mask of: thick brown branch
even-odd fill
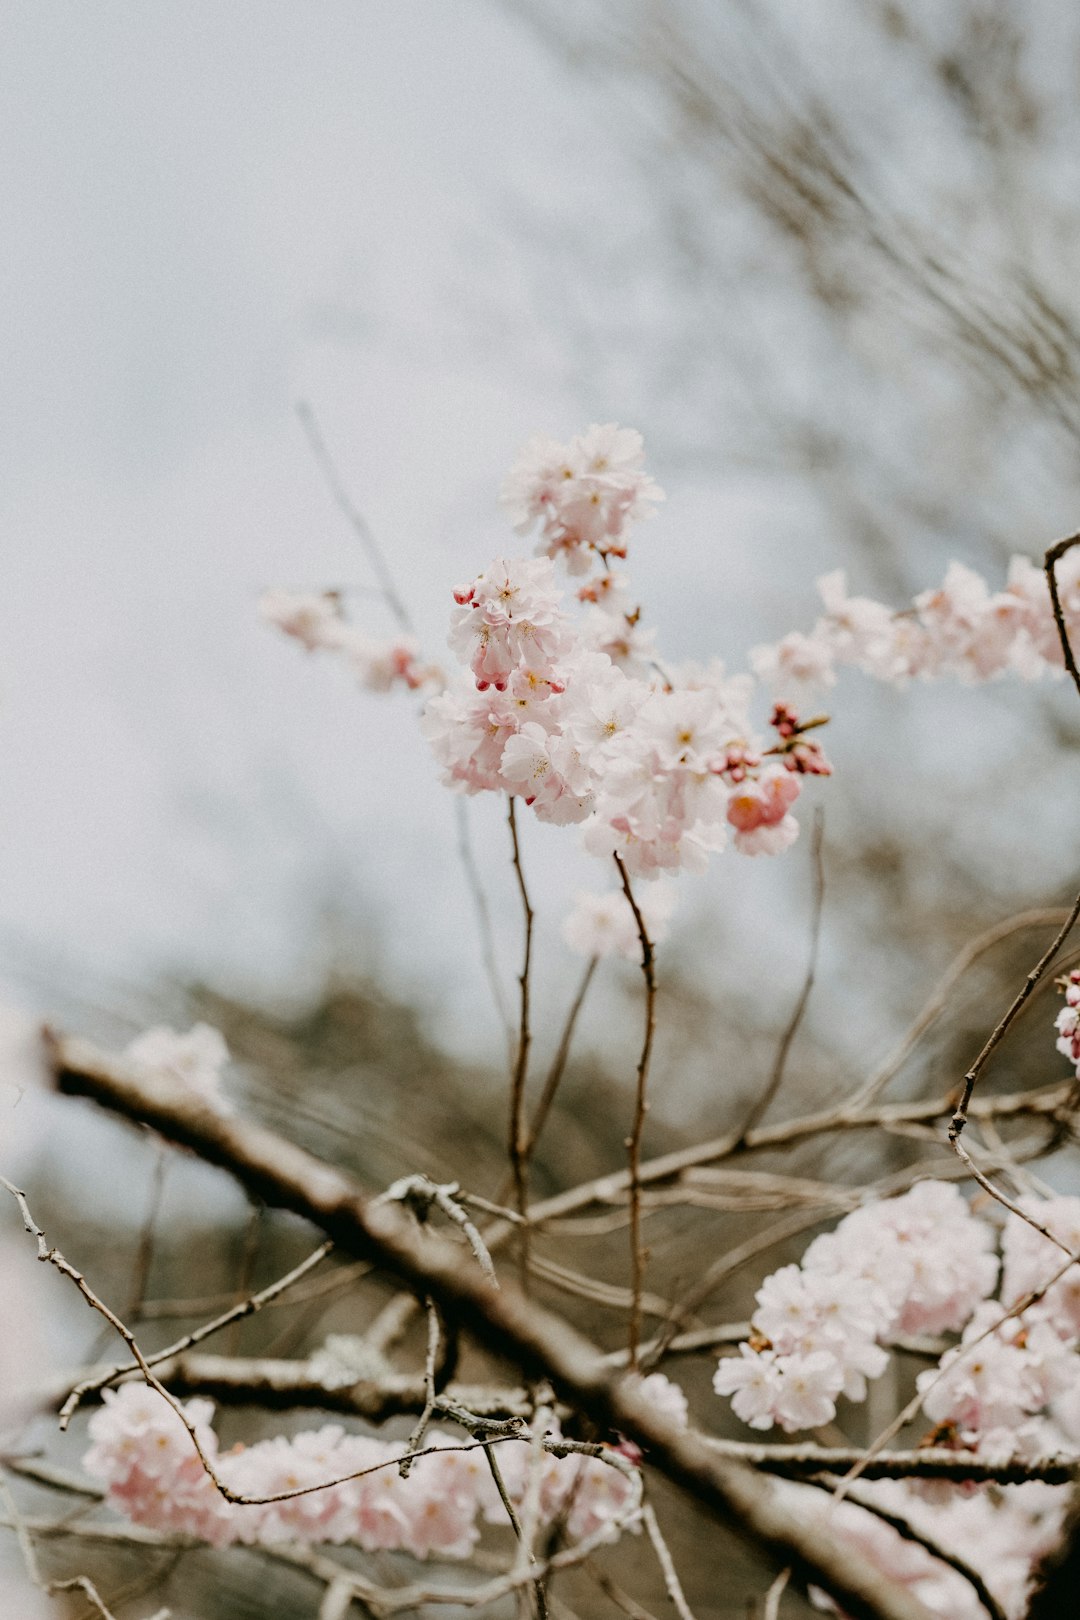
[[[347,1176],[256,1124],[221,1115],[181,1085],[165,1077],[141,1077],[105,1059],[82,1042],[52,1042],[52,1053],[58,1086],[67,1094],[84,1096],[164,1135],[231,1173],[246,1188],[272,1206],[291,1210],[317,1225],[345,1251],[378,1262],[418,1292],[427,1293],[483,1346],[518,1366],[526,1377],[548,1378],[558,1394],[608,1432],[619,1431],[647,1451],[649,1463],[743,1538],[792,1563],[798,1574],[827,1590],[854,1620],[928,1620],[927,1611],[909,1592],[856,1566],[826,1530],[800,1522],[767,1481],[745,1465],[716,1457],[699,1437],[673,1429],[626,1378],[614,1378],[599,1351],[564,1320],[534,1305],[514,1288],[493,1289],[447,1240],[419,1230],[396,1205],[374,1206]]]
[[[155,1364],[155,1372],[173,1393],[184,1398],[202,1394],[224,1405],[251,1405],[271,1410],[318,1409],[381,1423],[398,1415],[415,1415],[424,1408],[426,1392],[423,1378],[414,1374],[387,1374],[378,1378],[362,1378],[350,1383],[328,1383],[315,1362],[288,1359],[235,1357],[190,1353]],[[525,1389],[450,1383],[441,1393],[445,1400],[480,1417],[498,1418],[529,1415],[530,1407]],[[73,1383],[57,1377],[34,1392],[41,1405],[59,1409]],[[85,1398],[100,1401],[111,1367],[90,1368],[85,1375],[91,1393]],[[137,1368],[112,1382],[141,1381]]]

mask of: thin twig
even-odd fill
[[[436,1387],[436,1375],[440,1343],[440,1332],[438,1312],[431,1298],[426,1296],[424,1303],[427,1319],[427,1343],[424,1374],[425,1402],[418,1420],[406,1442],[406,1453],[413,1453],[421,1445],[436,1409],[437,1394]],[[407,1457],[401,1461],[400,1474],[402,1478],[407,1478],[411,1468],[411,1459]]]
[[[587,964],[565,1021],[556,1052],[534,1111],[529,1131],[528,1144],[530,1155],[534,1152],[564,1075],[578,1018],[599,962],[599,957],[592,957]]]
[[[463,1233],[482,1271],[489,1282],[498,1287],[498,1280],[490,1254],[482,1236],[459,1202],[460,1187],[457,1182],[437,1183],[422,1174],[410,1174],[399,1179],[374,1200],[375,1205],[392,1202],[400,1202],[411,1208],[421,1222],[425,1221],[432,1207],[438,1207]]]
[[[153,1256],[155,1227],[160,1210],[168,1162],[167,1144],[159,1140],[155,1144],[156,1151],[151,1177],[150,1193],[137,1248],[131,1291],[125,1313],[128,1318],[135,1319],[140,1315],[144,1302]]]
[[[606,1571],[590,1566],[585,1567],[597,1585],[617,1608],[633,1620],[657,1620],[656,1616],[642,1605],[630,1594],[625,1592],[610,1576]]]
[[[641,966],[645,987],[644,1034],[637,1067],[634,1113],[631,1133],[626,1142],[629,1160],[630,1235],[632,1292],[628,1329],[629,1365],[632,1371],[637,1369],[641,1327],[641,1304],[647,1258],[642,1235],[641,1182],[641,1150],[645,1123],[648,1111],[647,1083],[656,1023],[656,985],[654,949],[623,862],[616,850],[613,855],[624,893],[633,914],[641,947]]]
[[[956,1571],[971,1587],[992,1620],[1009,1620],[977,1569],[959,1555],[942,1547],[940,1543],[914,1526],[902,1515],[888,1510],[863,1494],[849,1496],[849,1500],[860,1508],[888,1525],[905,1540],[921,1547],[934,1558]]]
[[[318,1265],[334,1249],[331,1241],[323,1243],[294,1268],[255,1295],[233,1306],[210,1322],[184,1335],[172,1344],[144,1358],[145,1364],[152,1367],[181,1354],[233,1322],[255,1313]],[[98,1373],[73,1388],[60,1411],[60,1428],[65,1429],[82,1399],[104,1388],[119,1376],[141,1370],[144,1360],[119,1363],[102,1373]],[[11,1191],[15,1190],[0,1178],[0,1182]]]
[[[528,1183],[529,1135],[526,1114],[526,1087],[531,1036],[530,1017],[530,979],[534,914],[531,905],[521,860],[514,795],[508,797],[508,820],[512,844],[512,857],[524,918],[524,946],[522,966],[519,976],[519,1030],[511,1077],[511,1098],[508,1149],[516,1207],[521,1223],[517,1231],[522,1289],[528,1290],[530,1238],[528,1222]]]
[[[458,853],[473,904],[480,936],[482,961],[498,1016],[505,1032],[508,1050],[513,1051],[513,1031],[497,960],[492,922],[487,896],[475,858],[470,831],[467,801],[462,796],[454,796],[454,809]]]
[[[1063,923],[1050,945],[1027,976],[1021,989],[990,1035],[964,1078],[963,1089],[949,1128],[949,1139],[954,1148],[967,1122],[968,1112],[974,1090],[983,1068],[1008,1031],[1068,936],[1080,915],[1080,894],[1078,894]]]
[[[524,1550],[530,1563],[534,1563],[531,1547],[527,1546],[525,1531],[506,1486],[494,1452],[487,1447],[486,1457],[492,1477],[506,1513],[519,1548]],[[537,1581],[533,1589],[539,1620],[547,1620],[548,1610],[546,1591],[542,1579]]]
[[[1053,613],[1066,667],[1080,694],[1080,673],[1071,644],[1061,603],[1056,575],[1056,565],[1067,552],[1080,543],[1080,533],[1057,542],[1046,552],[1044,562],[1050,593]]]
[[[242,1304],[252,1293],[251,1285],[258,1253],[260,1229],[264,1207],[259,1200],[253,1200],[251,1206],[242,1241],[239,1272],[234,1302],[235,1306]],[[240,1322],[238,1317],[229,1326],[224,1348],[226,1354],[235,1353],[239,1342]]]
[[[824,815],[819,805],[814,814],[811,847],[811,857],[814,874],[809,953],[803,983],[794,1008],[781,1037],[770,1077],[760,1096],[754,1103],[740,1131],[740,1142],[757,1125],[767,1112],[783,1083],[789,1052],[800,1027],[814,986],[819,953],[825,886],[823,851]]]
[[[791,1572],[790,1567],[785,1567],[779,1573],[771,1584],[764,1598],[761,1613],[761,1620],[778,1620],[782,1598],[790,1580]]]
[[[651,1504],[645,1503],[642,1512],[642,1522],[659,1563],[668,1596],[680,1620],[696,1620],[685,1597],[671,1553],[664,1538]]]
[[[1066,1246],[1027,1210],[1013,1200],[979,1168],[961,1140],[968,1118],[968,1110],[976,1084],[985,1065],[1019,1014],[1080,916],[1080,894],[1078,894],[1062,926],[1048,948],[1027,976],[1018,994],[987,1040],[965,1077],[960,1100],[949,1126],[948,1137],[950,1145],[980,1187],[1012,1213],[1061,1248]]]
[[[849,1100],[849,1106],[857,1110],[869,1104],[898,1072],[920,1039],[951,1004],[951,993],[958,981],[981,956],[1015,934],[1033,927],[1060,926],[1067,914],[1063,908],[1030,908],[991,926],[965,945],[955,956],[916,1018],[879,1069]]]
[[[359,540],[377,580],[381,595],[402,628],[411,633],[413,628],[408,610],[396,588],[387,562],[369,524],[353,503],[327,446],[312,408],[306,401],[298,401],[295,410],[332,498]]]

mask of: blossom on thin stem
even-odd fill
[[[1080,1078],[1080,970],[1075,969],[1061,982],[1066,1004],[1057,1015],[1055,1026],[1058,1033],[1056,1049],[1070,1060]]]
[[[394,1464],[406,1453],[405,1444],[349,1433],[338,1424],[219,1452],[211,1402],[193,1399],[183,1408],[217,1474],[233,1492],[254,1498],[283,1494],[283,1500],[248,1504],[228,1502],[213,1483],[178,1415],[156,1391],[135,1382],[104,1392],[104,1406],[90,1418],[91,1446],[83,1460],[87,1473],[104,1484],[110,1504],[132,1521],[162,1531],[191,1535],[211,1544],[354,1543],[366,1551],[406,1551],[416,1558],[468,1558],[480,1537],[480,1519],[501,1525],[507,1518],[480,1447],[462,1449],[446,1434],[431,1430],[424,1441],[428,1454],[416,1457],[405,1479]],[[633,1481],[600,1457],[543,1453],[540,1508],[545,1523],[567,1513],[566,1531],[574,1541],[616,1522],[633,1497]],[[528,1484],[532,1450],[526,1439],[499,1442],[497,1457],[509,1495],[520,1506]],[[674,1410],[677,1389],[662,1378],[652,1395]],[[557,1426],[547,1437],[556,1444],[561,1437]]]
[[[165,1026],[155,1026],[134,1039],[125,1050],[123,1056],[135,1068],[148,1075],[165,1074],[212,1104],[221,1112],[231,1111],[221,1092],[223,1072],[229,1061],[228,1046],[219,1031],[201,1021],[184,1034]]]
[[[536,435],[524,447],[504,482],[500,499],[519,535],[539,528],[539,552],[550,557],[562,556],[573,573],[587,572],[595,555],[604,558],[626,556],[628,527],[651,514],[663,497],[663,491],[643,469],[644,449],[640,433],[608,424],[593,426],[564,445],[544,435]]]
[[[734,1412],[755,1428],[778,1426],[790,1432],[832,1421],[840,1394],[859,1401],[866,1397],[866,1381],[880,1376],[889,1361],[885,1347],[903,1336],[961,1329],[996,1283],[998,1269],[992,1228],[972,1215],[960,1192],[950,1185],[926,1180],[899,1197],[866,1205],[846,1216],[832,1232],[813,1240],[800,1265],[787,1265],[767,1278],[758,1290],[750,1340],[740,1348],[740,1357],[721,1359],[713,1383],[718,1394],[731,1396]]]
[[[366,690],[384,694],[400,685],[411,691],[442,684],[442,674],[436,667],[422,664],[419,643],[412,635],[399,634],[389,638],[373,638],[351,624],[345,617],[341,592],[296,592],[275,588],[264,593],[259,603],[260,618],[301,643],[308,652],[321,651],[340,655]]]
[[[574,908],[563,923],[563,937],[573,951],[590,958],[617,955],[631,961],[640,962],[641,946],[636,921],[626,896],[620,888],[605,892],[579,891],[575,898]],[[673,884],[660,881],[644,890],[637,901],[650,938],[654,945],[665,940],[676,897]]]

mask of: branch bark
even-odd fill
[[[82,1042],[50,1040],[51,1055],[59,1090],[82,1096],[160,1134],[222,1168],[269,1205],[290,1210],[312,1222],[345,1251],[386,1267],[413,1289],[429,1295],[485,1348],[518,1366],[527,1378],[548,1378],[558,1394],[608,1432],[619,1431],[643,1448],[651,1465],[743,1539],[792,1565],[799,1577],[824,1588],[854,1620],[929,1620],[928,1611],[905,1589],[857,1566],[826,1530],[803,1523],[779,1497],[771,1483],[743,1464],[716,1458],[702,1440],[663,1421],[627,1378],[614,1378],[600,1351],[563,1319],[533,1304],[509,1284],[496,1291],[447,1240],[418,1230],[404,1211],[394,1205],[375,1205],[349,1177],[255,1123],[221,1115],[180,1084],[164,1076],[141,1077]]]

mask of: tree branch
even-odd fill
[[[312,1222],[345,1251],[388,1268],[417,1292],[427,1293],[486,1349],[511,1361],[529,1377],[548,1378],[558,1394],[608,1432],[617,1430],[643,1448],[651,1465],[745,1540],[764,1548],[830,1594],[854,1620],[929,1620],[925,1607],[901,1587],[857,1566],[826,1530],[806,1523],[780,1500],[773,1486],[744,1464],[717,1458],[699,1438],[673,1428],[625,1378],[614,1378],[599,1351],[564,1320],[532,1303],[509,1285],[497,1292],[447,1240],[417,1229],[396,1205],[373,1206],[349,1177],[255,1123],[221,1114],[167,1075],[143,1076],[110,1062],[85,1043],[52,1040],[51,1055],[60,1091],[82,1096],[156,1131],[232,1174],[246,1188],[272,1206],[289,1209]]]

